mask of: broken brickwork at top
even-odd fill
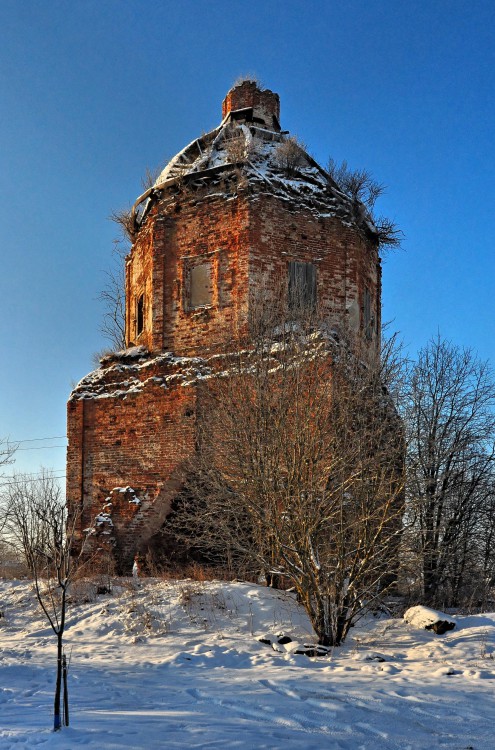
[[[222,104],[222,120],[230,113],[251,108],[252,110],[252,122],[258,123],[274,130],[280,130],[280,100],[278,95],[269,90],[261,89],[257,83],[253,81],[246,80],[231,89],[226,96]]]
[[[334,328],[345,327],[371,347],[379,346],[381,306],[381,273],[376,230],[364,207],[343,194],[325,171],[310,156],[279,130],[279,95],[260,89],[254,82],[244,81],[226,94],[221,125],[190,144],[169,162],[153,186],[133,206],[134,242],[126,264],[126,351],[105,359],[99,369],[82,380],[71,395],[68,407],[68,499],[81,510],[80,542],[87,536],[92,549],[113,549],[123,571],[130,569],[135,553],[141,553],[163,523],[179,486],[182,467],[194,450],[197,383],[211,371],[211,358],[229,352],[229,343],[247,328],[250,307],[259,295],[286,288],[288,295],[295,279],[301,282],[309,299],[317,303],[319,312]]]

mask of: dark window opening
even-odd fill
[[[189,305],[190,309],[209,306],[212,304],[213,296],[212,273],[211,262],[196,265],[190,268],[189,277]]]
[[[301,308],[308,310],[314,310],[316,306],[316,267],[311,263],[307,263],[295,261],[289,262],[289,284],[288,289],[290,310],[294,310]]]
[[[143,332],[144,326],[144,294],[141,294],[137,301],[136,316],[136,335],[139,336]]]

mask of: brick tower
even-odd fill
[[[126,265],[126,349],[103,358],[100,368],[83,379],[72,392],[68,405],[68,437],[67,498],[81,510],[80,535],[92,549],[110,548],[123,571],[130,570],[135,553],[145,551],[148,541],[162,525],[180,485],[180,467],[194,450],[197,383],[211,368],[211,358],[225,350],[230,336],[247,325],[249,308],[258,289],[288,288],[297,281],[307,299],[318,302],[319,311],[336,325],[350,329],[369,347],[379,347],[381,275],[377,232],[364,206],[341,192],[328,174],[281,128],[279,96],[249,80],[231,88],[222,104],[222,121],[216,129],[192,142],[170,161],[153,186],[134,203],[130,218],[134,240]]]

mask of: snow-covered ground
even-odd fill
[[[56,639],[38,613],[28,583],[0,581],[0,698],[0,749],[39,748],[100,750],[202,748],[367,750],[371,749],[432,750],[447,748],[454,750],[494,750],[495,739],[495,614],[453,618],[457,627],[441,637],[396,619],[375,618],[353,629],[346,644],[328,657],[313,659],[260,643],[258,637],[283,633],[302,643],[314,641],[306,618],[291,596],[246,583],[138,581],[121,582],[112,593],[71,607],[66,643],[72,650],[69,679],[72,725],[56,735],[51,730]],[[84,584],[79,584],[79,596],[84,596]]]

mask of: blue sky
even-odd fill
[[[72,385],[91,369],[91,354],[105,346],[98,329],[102,311],[98,298],[117,228],[107,219],[112,211],[129,205],[140,192],[144,168],[157,166],[221,120],[221,100],[239,74],[255,73],[267,87],[280,93],[282,126],[298,135],[323,165],[331,157],[368,170],[389,187],[378,209],[395,219],[406,235],[403,250],[389,254],[384,265],[383,314],[401,332],[412,353],[438,331],[459,344],[474,347],[483,358],[495,361],[492,305],[495,297],[493,240],[494,172],[493,124],[495,119],[493,86],[495,11],[492,0],[402,2],[398,0],[278,0],[241,2],[237,0],[163,0],[152,3],[127,0],[44,0],[2,0],[0,34],[0,190],[3,212],[0,277],[2,361],[0,372],[0,435],[19,440],[65,435],[65,403]],[[46,449],[47,444],[64,445],[64,440],[22,443],[14,469],[35,472],[42,463],[64,473],[64,448]]]

